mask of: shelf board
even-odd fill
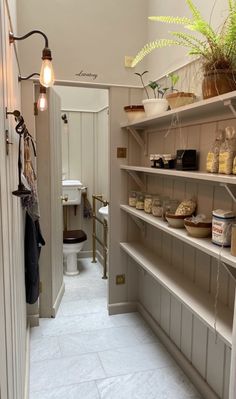
[[[156,280],[188,308],[212,330],[214,331],[214,298],[189,280],[183,274],[178,272],[172,267],[167,264],[164,260],[160,258],[153,252],[146,248],[141,243],[120,243],[121,248],[134,260]],[[216,329],[218,333],[222,338],[226,344],[231,346],[232,342],[232,331],[233,315],[229,308],[218,302]]]
[[[210,182],[222,183],[225,184],[236,185],[236,176],[231,175],[217,174],[203,172],[197,171],[183,171],[171,169],[160,169],[156,168],[135,166],[122,165],[119,167],[123,170],[136,172],[140,172],[148,174],[168,176],[172,177],[185,178]]]
[[[228,105],[224,105],[224,103],[230,101],[233,103],[236,99],[236,91],[232,92],[228,93],[205,100],[201,100],[189,105],[177,108],[177,109],[167,111],[155,117],[152,117],[141,119],[138,121],[130,123],[125,123],[121,124],[121,128],[132,127],[136,129],[144,129],[162,125],[169,124],[174,116],[177,115],[181,118],[181,122],[186,121],[184,122],[192,121],[198,119],[198,120],[205,119],[213,116],[215,121],[217,119],[217,115],[221,115],[221,119],[225,117],[227,118],[233,117],[233,114]]]
[[[221,261],[234,268],[236,268],[236,257],[232,256],[229,249],[226,248],[224,249],[212,243],[211,239],[205,238],[200,239],[189,236],[186,229],[178,229],[167,226],[169,225],[161,219],[148,214],[143,211],[133,208],[127,205],[120,205],[121,209],[127,213],[138,218],[160,230],[171,235],[172,236],[217,259],[220,257]]]

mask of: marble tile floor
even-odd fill
[[[53,319],[40,319],[40,326],[31,330],[30,399],[200,399],[200,395],[138,313],[108,316],[106,305],[107,287],[107,281],[101,279],[101,266],[97,264],[92,264],[90,259],[83,259],[79,261],[80,275],[73,277],[64,277],[66,290],[57,317]]]

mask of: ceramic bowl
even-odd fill
[[[170,227],[177,228],[184,228],[184,220],[186,217],[186,215],[177,215],[169,213],[167,213],[165,214],[166,220],[167,220]]]
[[[153,99],[146,99],[142,101],[142,102],[144,106],[146,117],[154,117],[168,110],[168,101],[165,99],[161,99],[155,98]]]
[[[206,220],[196,223],[195,223],[188,218],[185,218],[184,223],[184,225],[189,235],[193,237],[200,238],[205,238],[211,236],[212,230],[212,224],[211,220]]]
[[[188,105],[194,102],[196,98],[196,97],[193,93],[177,92],[176,93],[172,93],[167,95],[166,98],[168,102],[171,109],[174,109],[179,107]]]
[[[126,106],[124,107],[124,111],[125,111],[129,122],[131,123],[139,120],[145,118],[145,113],[144,106],[142,105],[129,105],[131,106]]]

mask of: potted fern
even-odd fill
[[[162,88],[158,83],[154,81],[150,81],[148,85],[146,87],[144,83],[143,76],[149,71],[145,71],[142,73],[135,73],[140,79],[145,92],[147,98],[142,101],[145,111],[145,113],[147,117],[151,117],[155,116],[164,112],[168,109],[168,101],[164,98],[165,94],[168,89],[169,88]],[[152,89],[153,97],[151,99],[148,91],[148,88]]]
[[[236,90],[236,43],[235,39],[236,35],[236,0],[228,0],[229,13],[227,17],[219,31],[213,29],[211,25],[203,18],[200,12],[194,4],[192,0],[185,0],[192,14],[192,18],[183,17],[161,16],[153,16],[148,18],[152,21],[183,25],[185,29],[189,30],[191,33],[176,31],[170,32],[173,38],[165,39],[160,39],[147,44],[143,48],[136,56],[132,64],[134,66],[155,49],[161,48],[174,45],[187,47],[189,51],[189,55],[197,56],[201,58],[204,77],[202,85],[203,98],[208,98],[231,91]]]

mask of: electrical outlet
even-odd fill
[[[117,158],[126,158],[127,156],[127,148],[123,147],[117,147]]]
[[[132,63],[134,59],[134,57],[130,56],[125,56],[125,67],[128,68],[132,68]]]
[[[125,283],[125,274],[121,274],[123,275],[116,275],[116,285],[126,284]]]

